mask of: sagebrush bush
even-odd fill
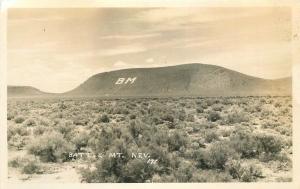
[[[152,176],[154,173],[154,167],[146,162],[145,160],[137,159],[132,159],[134,160],[130,160],[124,167],[124,181],[128,183],[143,183],[152,178]]]
[[[212,110],[215,111],[221,112],[223,108],[224,107],[220,104],[213,104],[212,106]]]
[[[65,138],[69,139],[73,137],[74,136],[71,136],[73,130],[74,132],[75,125],[73,125],[71,121],[61,120],[63,121],[60,121],[56,124],[54,128],[55,128],[55,130],[61,133]]]
[[[23,173],[28,174],[42,174],[44,171],[42,167],[39,162],[35,160],[33,160],[26,162],[23,166],[22,171]]]
[[[177,131],[172,132],[168,138],[168,143],[169,151],[177,151],[182,147],[186,147],[186,146],[188,142],[186,135],[184,135],[184,134]]]
[[[263,104],[261,108],[262,117],[263,116],[268,116],[273,114],[276,109],[272,104]]]
[[[131,120],[136,119],[136,115],[135,114],[131,114],[129,117]]]
[[[91,134],[88,142],[89,148],[90,146],[95,153],[99,153],[107,151],[109,148],[110,150],[111,145],[114,141],[116,137],[116,134],[115,136],[111,127],[106,127],[99,131],[100,130],[91,131]]]
[[[193,158],[196,162],[196,167],[203,169],[217,169],[224,170],[225,168],[226,163],[229,158],[236,158],[238,155],[230,148],[228,144],[221,142],[216,142],[211,145],[208,149],[201,149],[194,151],[193,156]]]
[[[179,120],[182,121],[184,121],[186,118],[186,112],[184,110],[180,110],[178,113],[178,115],[177,115]]]
[[[11,147],[13,147],[17,149],[18,150],[22,149],[25,145],[26,144],[25,139],[25,138],[20,135],[18,133],[16,134],[11,137],[10,138],[8,142],[8,146]]]
[[[130,113],[128,109],[127,108],[117,107],[115,108],[114,108],[112,113],[115,114],[122,114],[126,115]]]
[[[279,137],[272,134],[260,133],[255,136],[256,140],[258,143],[258,149],[259,153],[276,154],[280,152],[282,148],[283,142],[282,144],[282,140]]]
[[[279,126],[275,128],[276,131],[283,135],[290,136],[292,136],[292,130],[290,126],[285,125],[283,126]]]
[[[143,127],[142,123],[133,121],[131,122],[130,122],[129,126],[129,130],[131,134],[133,137],[133,138],[137,138],[140,134],[142,134],[144,128]]]
[[[154,144],[161,145],[159,146],[163,145],[167,145],[168,143],[168,127],[166,126],[167,127],[162,127],[158,128],[159,132],[157,132],[154,134],[152,134],[151,138],[151,142]]]
[[[253,182],[262,177],[262,172],[260,167],[253,165],[255,164],[243,165],[239,162],[241,161],[236,160],[232,160],[228,162],[226,166],[230,174],[234,179],[238,179],[239,181],[248,182]]]
[[[9,125],[7,129],[7,136],[8,142],[11,138],[12,137],[17,134],[21,136],[28,136],[29,134],[28,130],[20,125]]]
[[[52,122],[48,119],[43,117],[39,119],[39,124],[43,126],[49,126],[51,123]]]
[[[208,167],[216,169],[225,169],[225,166],[228,159],[234,157],[235,154],[234,153],[230,147],[226,144],[222,142],[217,142],[210,146],[207,153],[207,163]]]
[[[235,106],[231,106],[227,111],[229,112],[222,118],[227,124],[232,124],[236,123],[247,122],[249,121],[249,116],[243,109],[236,105],[233,105]]]
[[[25,118],[21,116],[18,116],[14,119],[15,123],[19,124],[24,122],[25,120]]]
[[[206,98],[206,102],[207,106],[211,106],[218,103],[219,101],[217,99],[213,98],[208,98],[207,100]]]
[[[230,146],[234,149],[239,153],[240,153],[242,158],[253,158],[257,156],[259,152],[258,151],[258,144],[255,138],[252,133],[249,132],[244,130],[238,130],[237,132],[233,133],[230,137]]]
[[[192,114],[188,114],[187,119],[186,117],[186,121],[190,122],[194,122],[195,120],[194,115]]]
[[[271,160],[276,159],[277,155],[281,152],[283,145],[283,141],[279,137],[272,134],[258,133],[255,137],[257,141],[258,145],[257,143],[258,148],[257,150],[259,154],[259,159],[266,162]]]
[[[219,113],[214,111],[210,111],[207,118],[209,121],[214,122],[221,119],[221,117]]]
[[[164,147],[153,144],[150,145],[142,148],[144,152],[149,152],[152,159],[157,159],[158,161],[156,172],[156,173],[163,174],[169,174],[171,170],[171,166],[175,164],[176,164],[176,157],[172,157],[167,148],[168,147]]]
[[[22,166],[26,161],[27,160],[22,157],[17,156],[17,157],[14,158],[8,161],[8,166],[11,167],[17,168],[22,167]]]
[[[110,120],[107,114],[103,114],[99,117],[98,122],[99,123],[109,123],[110,121]]]
[[[217,132],[215,131],[217,130],[207,130],[205,133],[205,141],[209,143],[210,143],[214,141],[219,139],[219,136]]]
[[[51,128],[44,126],[36,126],[33,131],[33,133],[36,137],[37,136],[44,134],[45,132],[49,132],[52,128]]]
[[[15,117],[17,113],[15,112],[10,112],[12,111],[8,112],[7,113],[7,120],[13,120]]]
[[[194,130],[193,127],[185,127],[185,131],[190,134],[193,133]]]
[[[202,107],[198,107],[196,110],[197,113],[204,113],[204,109]]]
[[[170,122],[173,123],[174,122],[174,118],[173,115],[169,114],[166,114],[164,115],[160,118],[164,121]]]
[[[88,124],[89,120],[88,118],[82,115],[80,116],[76,116],[73,120],[73,124],[77,125],[81,125],[84,126]]]
[[[29,118],[27,119],[23,122],[23,126],[27,126],[28,127],[32,126],[36,126],[36,122],[33,118]]]
[[[39,160],[32,156],[28,156],[22,157],[17,156],[8,162],[8,166],[11,167],[18,168],[20,169],[22,173],[29,174],[41,174],[45,171],[44,170],[39,161]]]
[[[276,120],[265,120],[264,122],[263,120],[262,126],[261,124],[262,128],[266,129],[267,128],[275,129],[281,125],[281,123]]]
[[[61,133],[55,132],[54,131],[49,133],[44,133],[44,134],[34,139],[30,145],[29,144],[28,149],[29,153],[39,157],[41,161],[48,162],[58,162],[65,161],[69,160],[68,155],[70,152],[74,152],[74,146],[70,143],[66,141]]]
[[[177,170],[173,173],[175,178],[177,182],[188,182],[192,179],[193,175],[193,174],[195,171],[195,170],[194,166],[190,163],[182,161],[179,166]]]
[[[253,133],[255,134],[245,131],[239,131],[230,136],[230,143],[231,147],[237,151],[239,153],[240,153],[242,158],[254,158],[259,156],[260,155],[262,160],[263,159],[269,159],[273,157],[281,151],[283,144],[283,142],[279,137],[272,134],[260,133]]]
[[[75,151],[81,151],[81,148],[86,147],[88,145],[88,141],[90,137],[88,132],[86,131],[82,131],[77,133],[76,133],[74,137],[73,137],[71,141],[72,141],[72,142],[75,146]]]
[[[222,137],[230,137],[232,133],[232,131],[231,130],[227,130],[223,129],[225,130],[220,130],[219,133]]]

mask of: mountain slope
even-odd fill
[[[7,89],[7,93],[8,97],[33,97],[49,95],[49,93],[47,93],[43,92],[36,88],[29,86],[8,86]]]
[[[202,64],[185,64],[183,65],[153,68],[141,68],[127,69],[97,74],[91,77],[75,89],[63,94],[65,96],[149,96],[205,96],[243,96],[282,95],[291,95],[291,78],[287,78],[274,80],[266,80],[250,76],[218,66]]]

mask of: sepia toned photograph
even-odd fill
[[[292,7],[236,7],[193,7],[111,8],[107,7],[91,8],[11,8],[7,10],[7,114],[8,182],[13,183],[242,183],[246,182],[263,183],[293,182],[293,149],[292,56]]]

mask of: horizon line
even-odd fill
[[[180,66],[189,65],[202,65],[219,67],[225,69],[239,73],[250,77],[266,80],[276,80],[292,78],[293,76],[291,75],[283,77],[275,78],[269,79],[271,78],[264,78],[251,75],[243,73],[242,72],[227,68],[223,66],[213,64],[199,63],[194,62],[190,63],[186,63],[170,65],[166,65],[150,67],[132,67],[115,69],[101,72],[91,75],[82,82],[78,84],[75,88],[67,90],[63,92],[55,92],[40,90],[39,87],[35,87],[34,85],[11,85],[7,83],[7,87],[31,87],[45,93],[60,94],[62,94],[71,91],[79,86],[92,77],[97,75],[100,74],[114,72],[125,70],[144,69],[150,69],[163,68]]]

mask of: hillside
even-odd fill
[[[43,92],[36,88],[29,86],[9,86],[8,85],[7,90],[8,97],[35,97],[49,95],[49,93],[47,93]]]
[[[127,69],[96,74],[74,89],[64,94],[64,95],[85,96],[195,96],[247,96],[251,95],[255,96],[270,95],[291,95],[291,78],[287,78],[274,80],[267,80],[253,77],[218,66],[202,64],[185,64],[183,65],[153,68],[141,68]]]
[[[72,96],[79,97],[91,96],[96,97],[146,97],[153,96],[157,97],[172,96],[256,96],[267,96],[265,95],[282,96],[291,95],[292,83],[291,78],[287,78],[272,80],[263,79],[250,76],[218,66],[202,64],[184,64],[182,65],[152,68],[134,68],[101,73],[94,75],[74,89],[65,93],[57,94],[52,94],[43,92],[35,88],[26,86],[8,86],[8,97],[39,97],[43,96],[68,97]]]

